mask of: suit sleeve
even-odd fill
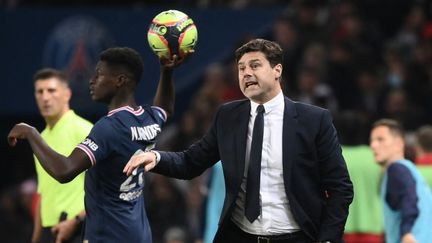
[[[159,151],[162,159],[152,171],[163,175],[180,179],[191,179],[200,175],[208,168],[214,165],[218,161],[220,160],[217,138],[217,127],[220,111],[219,109],[215,117],[212,125],[207,133],[201,139],[190,146],[187,150],[180,152],[167,152]]]
[[[333,125],[330,113],[326,110],[322,115],[320,131],[316,141],[321,183],[322,187],[326,194],[326,205],[321,220],[319,239],[321,241],[342,242],[344,228],[348,214],[349,205],[352,201],[353,197],[353,186],[349,176],[344,158],[342,157],[341,148],[337,138],[336,130]]]

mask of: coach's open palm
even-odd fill
[[[132,174],[135,169],[141,165],[143,165],[146,172],[154,168],[156,164],[156,156],[154,152],[145,152],[141,150],[138,150],[130,159],[126,165],[123,170],[123,172],[127,174],[128,176]]]

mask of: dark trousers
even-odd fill
[[[217,237],[215,238],[214,243],[311,243],[314,241],[310,239],[301,231],[281,235],[263,236],[251,234],[243,231],[230,220],[221,228]]]
[[[43,227],[42,230],[41,234],[41,238],[40,243],[55,243],[56,237],[51,231],[51,227]],[[72,237],[72,238],[67,241],[62,241],[65,243],[81,243],[83,242],[81,232],[81,226],[80,229],[77,230]]]

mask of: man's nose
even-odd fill
[[[250,67],[246,67],[244,70],[244,75],[246,76],[247,75],[251,76],[252,72],[252,69]]]
[[[48,100],[50,96],[48,92],[47,91],[43,91],[41,94],[42,101],[43,100],[45,101]]]

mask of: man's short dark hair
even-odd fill
[[[432,126],[430,125],[424,125],[418,129],[416,133],[417,141],[418,145],[426,152],[432,152]]]
[[[105,62],[111,67],[115,69],[122,69],[130,74],[133,81],[138,82],[141,80],[143,72],[143,61],[139,53],[131,48],[125,47],[114,47],[108,49],[104,51],[100,54],[100,60]]]
[[[283,51],[280,45],[275,42],[263,39],[254,39],[245,44],[236,50],[235,53],[236,62],[239,63],[238,62],[245,53],[254,52],[261,52],[265,55],[271,66],[272,67],[273,67],[278,64],[282,64],[283,62]]]
[[[39,80],[43,80],[52,78],[56,78],[63,83],[64,83],[67,85],[69,85],[68,81],[67,76],[64,72],[61,71],[53,68],[45,68],[38,70],[33,76],[33,81],[35,82]]]
[[[405,133],[403,128],[399,122],[395,120],[384,118],[386,119],[381,119],[373,123],[372,128],[377,128],[375,127],[383,126],[388,127],[390,132],[395,135],[404,138],[404,135]]]

